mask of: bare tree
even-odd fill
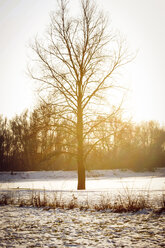
[[[51,20],[48,32],[46,34],[45,39],[39,40],[37,37],[32,47],[37,57],[36,62],[38,70],[34,66],[30,71],[32,78],[41,82],[40,87],[40,96],[45,102],[49,94],[53,100],[53,104],[58,107],[59,118],[65,119],[66,123],[66,130],[76,136],[76,151],[78,170],[78,189],[85,189],[85,171],[84,158],[90,151],[84,151],[84,145],[85,141],[95,128],[101,123],[97,121],[96,115],[99,112],[97,108],[106,102],[106,93],[108,90],[118,86],[114,79],[114,77],[119,68],[127,63],[131,60],[124,42],[122,42],[114,32],[108,29],[108,23],[103,13],[98,10],[93,1],[85,0],[81,0],[81,15],[78,17],[69,16],[68,5],[68,1],[62,0],[59,3],[57,12],[51,14]],[[117,110],[110,114],[110,116],[106,115],[102,120],[103,121],[111,117]],[[98,143],[100,140],[95,140],[93,144],[89,149]]]

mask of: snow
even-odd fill
[[[32,190],[43,193],[44,191],[48,192],[48,193],[51,198],[51,194],[57,193],[59,198],[67,199],[71,199],[74,194],[78,198],[79,202],[89,201],[93,203],[97,203],[102,200],[103,195],[112,199],[113,199],[118,195],[130,195],[137,194],[150,195],[150,198],[154,199],[157,197],[162,195],[162,192],[165,192],[165,169],[161,168],[154,172],[135,172],[127,170],[126,171],[116,170],[88,171],[87,170],[86,191],[77,191],[77,175],[76,171],[56,171],[22,172],[16,172],[12,176],[10,172],[0,172],[0,192],[11,192],[11,191],[15,192],[19,195],[24,195],[22,196],[30,195]]]
[[[146,247],[165,247],[164,235],[165,231],[165,214],[155,214],[151,211],[145,209],[136,213],[114,213],[110,211],[93,211],[95,210],[81,211],[76,208],[71,210],[65,209],[56,209],[54,210],[47,208],[21,207],[8,205],[6,206],[0,206],[0,247],[95,247],[137,247],[141,248]],[[70,199],[74,196],[81,202],[89,201],[97,204],[101,201],[102,197],[114,197],[118,194],[150,194],[155,203],[158,196],[165,192],[165,169],[158,169],[154,172],[138,172],[114,170],[104,171],[93,171],[87,172],[87,181],[86,186],[87,190],[81,191],[76,191],[77,183],[77,173],[73,171],[66,172],[62,171],[19,172],[14,172],[14,176],[9,172],[0,172],[0,193],[9,192],[14,192],[15,195],[26,197],[31,194],[32,190],[42,193],[45,191],[47,195],[56,194],[64,200]]]
[[[113,170],[95,171],[91,171],[87,172],[87,176],[86,187],[88,191],[93,190],[110,191],[119,190],[123,190],[123,187],[136,190],[146,190],[157,191],[165,189],[165,169],[161,168],[153,172],[135,172],[127,170],[128,171]],[[76,190],[77,186],[77,175],[76,171],[40,171],[38,172],[16,172],[12,176],[10,172],[0,172],[0,185],[1,189],[21,188],[26,189],[36,189],[59,190]]]
[[[86,189],[85,191],[77,191],[77,175],[76,171],[50,171],[28,172],[16,172],[12,176],[10,172],[0,172],[0,191],[8,190],[12,190],[16,191],[18,190],[24,194],[30,190],[38,190],[43,191],[43,190],[55,192],[61,192],[67,196],[74,193],[77,196],[84,198],[84,197],[97,200],[103,193],[114,196],[118,194],[127,194],[142,193],[146,194],[150,193],[150,195],[155,196],[161,195],[165,190],[165,169],[161,168],[154,172],[140,172],[113,170],[91,171],[87,172]]]
[[[151,213],[127,214],[120,214],[103,212],[89,211],[81,211],[77,209],[71,210],[61,210],[59,209],[46,211],[42,208],[38,209],[34,208],[21,208],[14,206],[0,206],[0,247],[101,247],[137,247],[141,248],[146,247],[165,247],[164,234],[165,215],[154,215]]]

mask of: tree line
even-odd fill
[[[5,118],[0,117],[0,171],[6,171],[59,170],[77,170],[77,164],[76,152],[77,150],[76,137],[70,129],[66,129],[66,124],[67,120],[56,118],[56,107],[52,105],[42,103],[30,113],[26,111],[20,115],[16,115],[13,119],[9,120]],[[84,142],[85,166],[87,170],[96,169],[129,169],[141,171],[146,170],[152,170],[156,168],[165,166],[165,129],[154,121],[144,122],[140,124],[135,124],[130,121],[123,120],[121,114],[115,114],[105,121],[104,116],[97,116],[97,124],[86,137]],[[66,117],[72,121],[72,116]],[[90,124],[93,128],[93,123]],[[88,130],[90,125],[89,123]]]

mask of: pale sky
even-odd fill
[[[122,73],[121,80],[130,86],[129,97],[127,101],[127,106],[134,121],[151,120],[156,120],[165,125],[165,41],[165,0],[96,0],[100,8],[104,10],[111,20],[112,27],[117,28],[127,39],[130,49],[135,52],[138,50],[137,56],[133,62],[125,67]],[[42,35],[46,27],[49,23],[49,14],[51,10],[55,10],[57,1],[55,0],[0,0],[0,115],[6,116],[10,118],[16,114],[20,114],[24,109],[28,108],[32,109],[36,98],[34,92],[34,83],[26,74],[26,64],[30,61],[28,57],[29,51],[28,44],[34,38],[37,33]],[[76,11],[76,6],[78,6],[78,0],[71,0],[71,5],[73,2],[73,11]]]

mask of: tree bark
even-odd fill
[[[82,102],[81,91],[79,90],[78,104],[77,119],[77,158],[78,180],[78,184],[77,189],[80,190],[84,190],[85,188],[85,169],[84,162],[83,145],[83,115]]]

